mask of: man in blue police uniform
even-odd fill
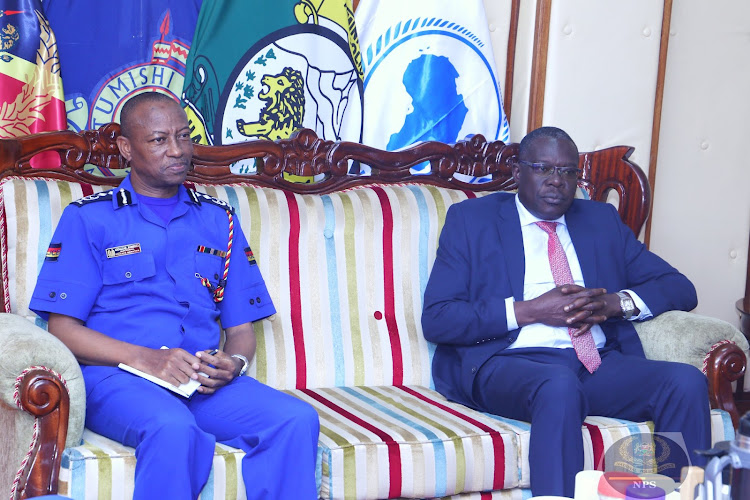
[[[135,499],[196,499],[209,478],[216,441],[245,450],[242,469],[248,498],[316,498],[315,470],[319,422],[312,406],[243,375],[255,352],[256,340],[251,322],[276,313],[243,232],[228,204],[182,187],[191,163],[193,149],[187,119],[181,107],[169,97],[153,92],[131,97],[121,111],[121,136],[117,139],[121,154],[130,162],[131,172],[117,189],[78,200],[66,208],[56,230],[29,307],[49,322],[49,331],[68,346],[80,362],[87,391],[86,427],[136,449]],[[120,362],[177,385],[196,379],[202,384],[192,398],[186,399],[117,367]],[[211,355],[220,343],[219,320],[227,338],[221,350]]]
[[[531,422],[529,458],[532,494],[574,496],[575,474],[584,467],[582,424],[587,415],[608,416],[638,421],[653,420],[657,432],[681,432],[692,462],[698,465],[705,463],[693,451],[710,447],[710,436],[707,379],[698,369],[685,364],[647,360],[631,320],[643,320],[673,309],[689,310],[697,306],[696,290],[688,279],[638,241],[610,204],[574,199],[579,172],[577,146],[563,130],[545,126],[524,137],[512,173],[518,185],[518,195],[502,193],[454,204],[448,211],[435,262],[425,292],[422,322],[425,338],[438,344],[433,361],[435,387],[450,399],[484,411]],[[681,463],[661,473],[679,477]]]

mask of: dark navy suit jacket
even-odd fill
[[[436,259],[425,291],[422,323],[425,339],[438,344],[433,360],[433,376],[437,390],[450,399],[473,407],[477,406],[472,397],[475,374],[487,360],[516,340],[519,330],[508,330],[504,299],[511,296],[522,302],[525,270],[523,243],[519,217],[513,194],[499,193],[480,198],[467,200],[450,207],[440,236]],[[647,304],[654,316],[669,310],[691,310],[697,305],[696,289],[687,278],[644,246],[622,222],[615,208],[609,204],[585,200],[575,200],[565,216],[566,224],[580,263],[585,285],[590,288],[604,287],[611,293],[625,289],[633,290]],[[645,356],[640,341],[631,322],[623,319],[611,319],[601,325],[609,344],[626,354]]]

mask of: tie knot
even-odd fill
[[[539,221],[534,223],[536,224],[548,234],[551,234],[556,233],[556,227],[558,223],[557,222]]]

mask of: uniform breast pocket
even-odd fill
[[[153,256],[148,253],[136,253],[136,254],[120,256],[108,259],[103,263],[102,270],[103,285],[110,285],[141,281],[155,275],[155,266]]]
[[[216,286],[221,278],[223,273],[223,266],[224,260],[222,257],[208,253],[196,252],[195,257],[195,263],[196,275],[208,279],[212,286]]]

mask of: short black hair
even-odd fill
[[[171,97],[165,94],[157,92],[147,92],[143,93],[137,94],[127,100],[123,106],[120,113],[120,123],[121,135],[124,137],[130,137],[133,125],[131,115],[141,104],[150,103],[158,103],[169,102],[177,104],[177,101]]]
[[[569,141],[578,149],[571,137],[564,131],[556,127],[546,126],[535,129],[526,135],[522,140],[519,147],[518,157],[528,157],[535,142],[543,138],[547,138],[559,140],[565,140]]]

